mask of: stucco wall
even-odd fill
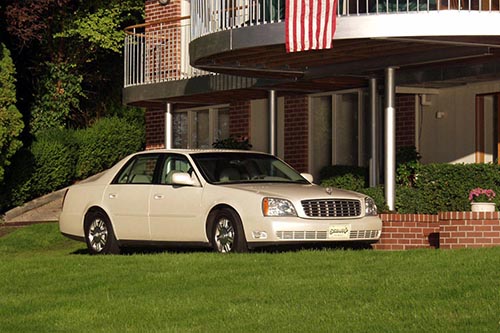
[[[482,94],[500,92],[500,82],[489,82],[487,83],[473,84],[452,88],[440,89],[438,95],[428,95],[431,105],[426,106],[422,106],[422,116],[420,140],[420,151],[423,163],[437,162],[442,163],[475,163],[475,98],[477,94]],[[436,116],[439,111],[441,118]]]

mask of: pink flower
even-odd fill
[[[495,197],[496,196],[495,192],[491,189],[488,189],[476,188],[472,190],[471,190],[469,194],[469,201],[472,202],[487,202],[492,201]]]

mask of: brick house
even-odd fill
[[[391,1],[339,1],[334,47],[329,50],[285,53],[284,0],[145,0],[145,24],[127,28],[125,51],[124,104],[146,107],[147,147],[209,148],[214,141],[232,136],[247,136],[255,150],[270,152],[283,158],[301,172],[309,172],[316,177],[324,165],[350,165],[369,166],[372,185],[384,178],[390,208],[394,162],[392,157],[397,147],[415,146],[422,156],[422,162],[468,163],[497,161],[499,155],[500,47],[499,1],[399,1],[398,7]]]

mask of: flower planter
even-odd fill
[[[471,211],[474,212],[495,212],[496,208],[496,204],[495,203],[487,202],[474,202],[472,203],[471,204]]]

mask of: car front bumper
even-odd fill
[[[248,243],[278,243],[311,242],[340,242],[351,241],[374,242],[378,241],[381,235],[382,227],[382,221],[377,215],[353,219],[338,219],[334,220],[324,219],[305,219],[296,217],[264,218],[263,223],[256,223],[251,227],[245,229],[246,238]]]

